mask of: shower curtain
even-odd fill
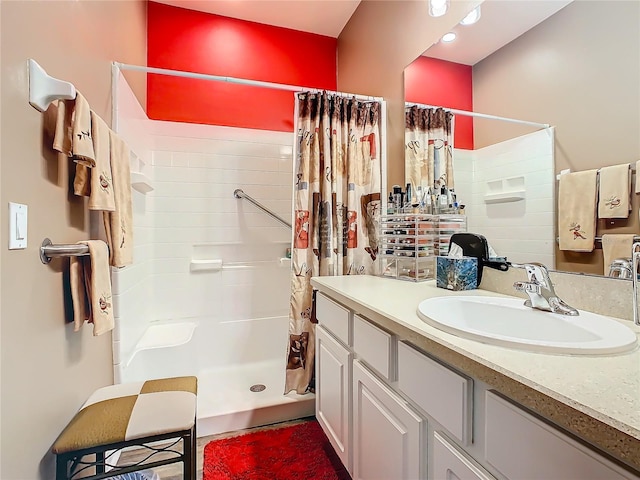
[[[323,93],[302,92],[296,95],[296,109],[297,155],[295,166],[293,202],[295,222],[293,230],[290,320],[285,392],[295,391],[300,394],[314,391],[315,318],[310,280],[312,276],[375,274],[381,198],[380,125],[381,102],[364,102],[338,95]]]
[[[441,108],[429,108],[417,106],[406,106],[405,111],[405,182],[411,184],[414,189],[420,185],[423,190],[428,187],[440,189],[444,184],[449,189],[454,188],[453,163],[453,114]]]

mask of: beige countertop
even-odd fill
[[[311,282],[314,287],[366,317],[469,375],[482,381],[524,406],[593,444],[640,471],[640,351],[638,347],[629,353],[606,356],[574,356],[537,353],[490,345],[449,334],[426,323],[417,316],[417,307],[421,300],[438,296],[463,295],[483,295],[502,296],[497,293],[480,289],[461,292],[453,292],[437,288],[434,281],[416,283],[372,276],[341,276],[337,277],[314,277]],[[632,322],[620,320],[639,335],[640,331]]]

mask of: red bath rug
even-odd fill
[[[317,421],[312,420],[297,425],[255,432],[231,438],[215,440],[207,444],[204,449],[203,480],[350,480],[350,476],[344,468]]]

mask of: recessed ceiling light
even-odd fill
[[[438,17],[446,14],[449,6],[450,0],[429,0],[429,15],[434,17]]]
[[[471,25],[475,23],[480,19],[481,15],[480,5],[473,10],[466,16],[463,19],[460,23],[462,25]]]
[[[446,33],[442,38],[442,42],[448,43],[454,41],[456,37],[456,34],[452,32],[448,32],[450,33]]]

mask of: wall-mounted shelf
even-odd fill
[[[28,59],[29,79],[29,103],[40,112],[46,111],[50,104],[57,99],[76,99],[76,90],[73,84],[49,76],[41,66],[33,59]]]
[[[486,185],[487,189],[483,199],[486,204],[508,203],[523,200],[526,198],[526,190],[524,180],[524,176],[515,177],[488,181]]]
[[[144,173],[132,171],[131,174],[131,187],[137,191],[144,194],[154,190],[153,186],[150,179]]]
[[[484,203],[489,204],[502,203],[506,203],[518,201],[526,199],[526,190],[517,190],[519,191],[504,192],[484,195]]]
[[[190,271],[194,272],[195,271],[220,271],[223,267],[223,263],[222,259],[210,259],[206,260],[191,260],[190,265]]]

